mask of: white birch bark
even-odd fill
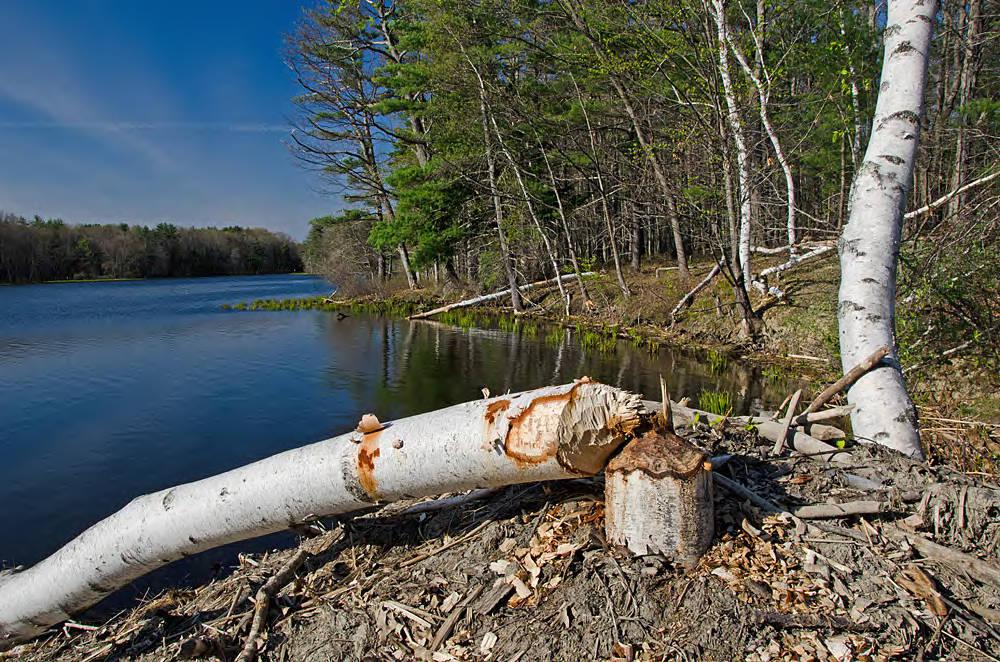
[[[736,43],[726,35],[729,40],[729,46],[745,74],[752,82],[758,94],[760,119],[771,144],[784,175],[786,187],[786,222],[787,246],[790,256],[794,256],[797,238],[796,215],[796,190],[793,172],[784,151],[779,138],[771,122],[768,108],[770,92],[770,79],[765,69],[761,66],[764,76],[768,78],[766,84],[752,69]],[[760,43],[757,42],[759,60],[764,61]]]
[[[894,327],[897,267],[904,207],[913,177],[931,36],[937,3],[933,0],[889,0],[881,83],[868,148],[852,188],[849,219],[840,240],[841,282],[839,292],[839,335],[843,368],[846,372],[882,345],[894,348],[882,366],[863,376],[848,392],[849,402],[855,405],[851,418],[855,435],[912,456],[922,456],[915,409],[907,393],[895,350]]]
[[[414,320],[425,319],[450,310],[472,306],[509,296],[511,290],[505,289],[500,291],[475,297],[446,305],[427,311],[411,315],[407,319]],[[577,274],[567,274],[559,277],[522,285],[518,288],[521,293],[537,288],[553,284],[558,280],[564,283],[577,278]],[[580,277],[594,276],[596,272],[584,272]]]
[[[489,187],[494,208],[494,215],[503,265],[508,282],[512,306],[516,314],[522,312],[523,304],[517,282],[512,258],[503,224],[503,206],[498,185],[496,161],[493,149],[489,126],[489,109],[487,99],[485,83],[471,59],[465,56],[476,77],[479,89],[481,122],[484,142],[484,149],[487,162]]]
[[[228,543],[279,531],[313,516],[332,515],[364,508],[371,503],[534,481],[572,478],[597,473],[640,421],[641,403],[637,395],[584,379],[571,384],[544,388],[510,396],[467,403],[389,423],[365,434],[354,432],[300,448],[212,477],[137,498],[115,514],[94,525],[52,555],[27,570],[0,576],[0,650],[38,635],[142,575],[179,558]]]
[[[554,274],[553,278],[559,290],[560,299],[563,303],[566,317],[570,315],[569,302],[563,284],[563,280],[559,278],[560,272],[559,264],[551,242],[536,213],[531,199],[531,195],[525,183],[520,168],[513,155],[507,146],[494,115],[491,111],[489,117],[500,147],[512,168],[527,209],[528,213],[540,236],[553,269]]]
[[[739,260],[744,288],[751,287],[751,221],[752,217],[751,182],[749,155],[744,133],[743,123],[738,109],[730,71],[727,46],[728,38],[728,31],[723,0],[708,0],[709,8],[717,26],[719,70],[723,85],[723,92],[727,108],[727,118],[734,141],[736,149],[740,206],[740,219],[738,249]]]

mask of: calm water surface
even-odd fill
[[[673,393],[697,398],[703,389],[731,392],[738,412],[757,405],[774,406],[788,390],[785,384],[768,384],[753,370],[734,364],[712,370],[705,359],[664,350],[652,354],[622,341],[605,353],[580,349],[572,331],[511,332],[455,328],[437,323],[353,315],[344,319],[322,312],[238,312],[221,310],[221,305],[255,299],[317,295],[331,288],[315,276],[273,276],[0,287],[0,531],[0,561],[5,565],[34,563],[138,495],[221,472],[271,454],[353,429],[361,414],[373,410],[383,421],[481,397],[483,385],[495,394],[566,381],[584,375],[656,396],[658,373],[670,373]]]

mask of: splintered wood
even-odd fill
[[[709,547],[714,535],[714,518],[711,473],[711,465],[704,454],[690,443],[669,431],[651,431],[628,444],[621,453],[610,462],[606,471],[606,532],[609,542],[625,546],[636,555],[659,554],[685,564],[693,564]]]

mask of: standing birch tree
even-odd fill
[[[923,457],[915,408],[908,394],[898,360],[895,341],[896,278],[904,209],[913,180],[932,31],[937,4],[934,0],[889,0],[881,81],[868,148],[854,181],[848,221],[840,240],[841,281],[838,300],[839,338],[842,363],[845,373],[882,345],[892,349],[884,363],[860,379],[848,392],[849,402],[854,405],[852,420],[855,435],[912,456]]]

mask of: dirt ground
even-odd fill
[[[360,660],[935,660],[997,660],[1000,656],[1000,487],[994,478],[917,463],[878,449],[851,447],[850,461],[833,464],[797,454],[767,457],[769,444],[753,432],[700,423],[678,430],[717,460],[715,473],[751,491],[751,499],[715,484],[716,540],[695,568],[677,567],[657,556],[636,557],[606,544],[603,533],[603,483],[601,478],[516,486],[469,498],[396,504],[350,519],[318,522],[299,548],[243,557],[228,576],[196,589],[168,592],[106,623],[72,623],[42,639],[0,655],[0,659],[55,661],[214,659],[234,660],[247,643],[254,618],[253,595],[294,558],[306,558],[263,615],[258,659],[283,661]],[[803,505],[861,501],[878,501],[877,514],[807,520],[790,514]]]

